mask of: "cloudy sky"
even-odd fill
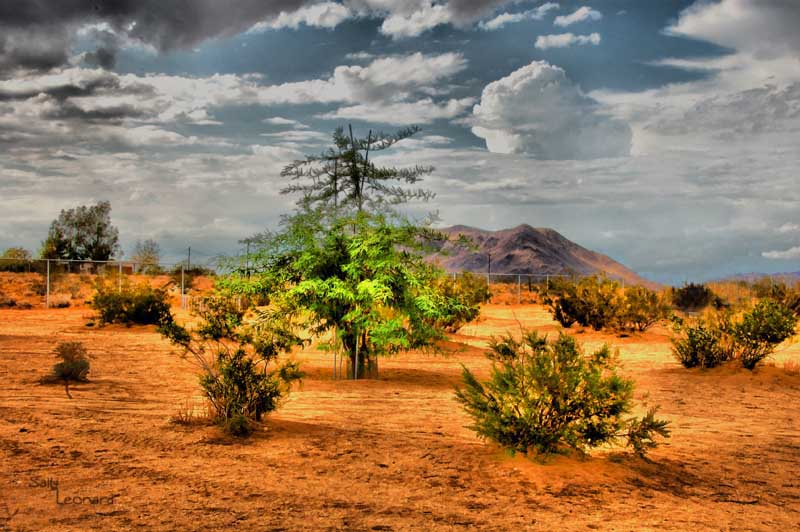
[[[138,0],[1,0],[0,17],[0,248],[21,244],[35,252],[60,209],[107,199],[127,253],[138,238],[159,240],[166,259],[177,259],[190,244],[197,259],[239,250],[238,240],[274,224],[294,200],[280,195],[282,165],[324,148],[335,126],[350,123],[360,133],[418,124],[423,131],[385,157],[388,164],[429,164],[437,167],[426,183],[438,196],[420,210],[438,210],[444,225],[467,224],[495,230],[525,223],[553,228],[582,245],[606,253],[653,280],[677,283],[753,271],[800,271],[800,3],[796,0],[565,0],[557,2],[514,0],[227,0]]]

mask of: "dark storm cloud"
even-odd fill
[[[112,74],[107,74],[77,83],[66,83],[45,87],[40,87],[24,90],[6,90],[0,89],[0,102],[25,100],[42,95],[48,96],[59,101],[63,101],[69,98],[92,96],[104,92],[112,92],[117,95],[126,94],[146,94],[153,93],[154,88],[141,84],[131,85],[121,89],[119,78]]]
[[[513,0],[450,0],[448,4],[450,10],[457,21],[472,21],[485,15],[504,5],[512,3]]]
[[[162,51],[193,46],[209,38],[232,35],[242,31],[259,21],[284,11],[292,11],[307,4],[309,0],[238,0],[234,1],[202,0],[27,0],[14,2],[0,2],[0,72],[17,68],[44,70],[63,64],[67,60],[71,35],[79,25],[106,22],[117,32],[153,46]],[[113,66],[118,40],[101,37],[97,51],[88,53],[84,60],[103,66]]]

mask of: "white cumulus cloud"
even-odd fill
[[[588,35],[577,35],[570,33],[548,35],[538,36],[534,46],[539,49],[558,48],[568,47],[574,45],[584,45],[591,44],[596,46],[600,44],[601,40],[600,34],[596,32]]]
[[[585,95],[575,83],[568,78],[564,70],[548,63],[535,61],[486,86],[483,90],[479,104],[475,106],[470,120],[473,133],[485,140],[489,151],[503,153],[521,153],[542,159],[585,159],[626,156],[630,154],[631,130],[625,122],[609,117],[595,100]]]

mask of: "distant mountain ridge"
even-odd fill
[[[777,280],[781,280],[791,282],[795,282],[800,281],[800,271],[795,272],[765,273],[754,272],[731,275],[718,280],[721,281],[742,281],[751,282],[768,277]]]
[[[553,229],[545,228],[535,228],[525,223],[514,228],[492,231],[461,225],[438,229],[454,239],[460,234],[470,238],[478,250],[459,246],[451,241],[440,245],[430,258],[449,271],[466,271],[486,273],[491,259],[491,273],[561,275],[566,274],[588,275],[602,273],[628,284],[638,284],[654,288],[657,284],[641,277],[633,271],[607,256],[587,249],[571,241]]]

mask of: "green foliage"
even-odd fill
[[[120,251],[118,242],[119,238],[117,228],[112,225],[110,217],[111,207],[110,203],[105,200],[93,206],[81,206],[71,209],[61,211],[58,218],[51,223],[47,237],[42,245],[41,258],[48,259],[92,260],[99,261],[108,260]]]
[[[279,231],[264,233],[248,240],[253,250],[219,285],[248,297],[269,296],[268,306],[255,311],[255,321],[264,333],[289,344],[311,340],[300,336],[307,333],[312,338],[333,338],[324,344],[335,354],[348,357],[349,375],[356,377],[376,376],[378,356],[429,346],[443,336],[443,327],[455,327],[461,321],[474,317],[478,305],[469,302],[466,295],[447,294],[441,281],[442,271],[423,260],[422,251],[430,240],[444,237],[427,228],[428,224],[411,223],[394,212],[392,206],[410,199],[426,199],[432,195],[426,191],[406,189],[397,184],[413,184],[432,169],[418,166],[404,169],[378,167],[368,157],[414,134],[417,128],[406,129],[390,136],[370,132],[366,139],[357,139],[340,128],[333,135],[334,146],[322,155],[310,157],[287,166],[282,174],[294,182],[282,192],[303,194],[295,213],[284,218]]]
[[[544,301],[549,307],[554,318],[566,328],[576,323],[584,327],[589,326],[596,330],[611,328],[620,331],[644,331],[670,316],[669,306],[659,294],[642,286],[630,286],[623,290],[618,282],[599,276],[588,276],[577,281],[568,279],[554,279],[545,295]]]
[[[160,260],[160,247],[156,241],[151,239],[147,239],[143,241],[137,240],[130,260],[135,263],[139,272],[149,275],[161,274],[162,270],[159,264]]]
[[[167,291],[159,289],[155,289],[145,282],[134,286],[126,280],[120,285],[114,280],[100,278],[96,283],[96,292],[92,300],[91,305],[97,312],[101,324],[121,323],[126,325],[137,324],[161,324],[172,319]]]
[[[674,356],[684,367],[689,368],[697,367],[708,368],[715,367],[730,359],[731,353],[723,347],[723,330],[715,324],[699,320],[695,325],[685,325],[677,324],[676,329],[677,335],[672,338]]]
[[[213,416],[225,431],[235,435],[245,436],[251,432],[254,424],[278,407],[282,398],[288,394],[293,383],[303,377],[297,363],[291,361],[277,362],[281,353],[288,352],[299,343],[292,339],[288,341],[253,323],[245,322],[243,315],[225,296],[218,294],[206,299],[207,303],[200,314],[201,322],[196,329],[190,330],[170,320],[161,324],[158,330],[174,344],[182,348],[184,356],[193,361],[200,369],[199,381],[205,395],[211,406]]]
[[[642,286],[632,286],[625,289],[623,298],[617,301],[618,306],[615,313],[616,327],[622,330],[634,330],[642,332],[659,322],[669,317],[670,313],[670,308],[666,301],[657,293]]]
[[[199,306],[200,310],[196,311],[196,315],[202,320],[197,332],[203,338],[214,340],[235,337],[237,328],[241,326],[245,311],[238,307],[232,298],[224,295],[214,294],[201,298]]]
[[[597,331],[615,324],[619,294],[621,289],[619,283],[603,277],[595,276],[589,276],[576,281],[569,279],[554,279],[544,299],[545,304],[550,308],[554,318],[564,327],[569,327],[576,322],[583,327],[590,326]]]
[[[437,284],[438,292],[441,298],[441,311],[442,317],[435,321],[434,326],[442,328],[448,332],[455,332],[465,325],[478,317],[480,310],[479,305],[488,302],[491,296],[486,278],[466,271],[454,277],[446,276],[439,277]]]
[[[90,363],[88,359],[88,352],[82,343],[78,342],[60,342],[55,349],[55,356],[61,360],[53,366],[53,377],[57,380],[79,382],[86,382],[88,373],[90,368]]]
[[[678,288],[672,288],[672,302],[675,307],[684,310],[697,310],[705,308],[712,304],[716,308],[721,308],[725,306],[724,302],[708,287],[703,284],[690,283]]]
[[[326,209],[335,215],[356,212],[384,212],[387,207],[415,199],[428,200],[433,194],[423,189],[407,189],[390,183],[416,184],[425,175],[433,171],[433,167],[419,166],[408,168],[380,167],[374,164],[370,157],[417,133],[420,128],[414,127],[403,129],[392,135],[370,132],[366,138],[356,138],[350,126],[348,135],[341,126],[333,132],[333,146],[319,155],[312,155],[287,165],[280,175],[291,179],[293,183],[283,189],[281,193],[301,193],[300,206]]]
[[[745,368],[752,370],[760,361],[773,352],[777,345],[794,335],[797,319],[791,311],[779,303],[768,299],[758,302],[752,310],[744,315],[741,321],[732,325],[729,331],[734,343],[735,354]]]
[[[641,420],[626,417],[632,409],[634,382],[617,375],[617,359],[606,346],[588,356],[584,355],[574,337],[561,334],[556,342],[549,343],[534,331],[524,331],[521,341],[508,336],[492,341],[487,357],[493,361],[491,380],[482,384],[467,368],[463,369],[463,388],[457,389],[456,396],[474,422],[471,427],[482,437],[495,441],[513,452],[550,454],[572,449],[583,453],[591,448],[625,439],[635,452],[643,455],[655,445],[655,436],[668,437],[667,422],[655,419],[653,409]]]
[[[9,247],[0,256],[0,271],[22,272],[30,269],[31,253],[27,250],[21,247]]]
[[[765,299],[758,302],[754,307],[737,318],[729,313],[721,313],[714,319],[699,318],[694,325],[676,327],[679,336],[673,338],[673,352],[677,360],[687,367],[714,367],[728,360],[738,360],[744,368],[751,370],[762,360],[774,351],[777,345],[794,335],[797,319],[790,309],[771,299]]]

